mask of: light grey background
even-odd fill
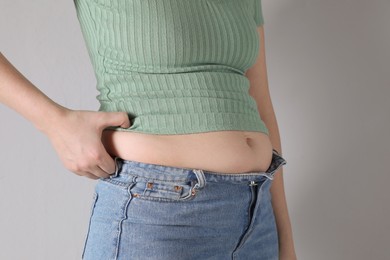
[[[389,169],[390,155],[390,75],[390,35],[389,24],[390,2],[386,0],[309,0],[263,0],[269,85],[280,129],[284,157],[289,161],[284,168],[285,187],[298,257],[303,260],[374,259],[390,259],[390,204],[390,173]],[[54,259],[61,260],[80,259],[88,222],[92,192],[96,181],[75,175],[63,167],[49,141],[25,119],[1,104],[0,155],[0,259],[14,260],[29,259]],[[0,50],[27,78],[58,103],[73,109],[97,110],[95,78],[82,37],[72,0],[55,1],[43,0],[1,0],[0,5]]]

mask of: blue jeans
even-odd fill
[[[226,174],[198,169],[180,168],[125,160],[115,157],[116,172],[108,178],[100,178],[96,184],[91,207],[89,224],[82,256],[86,260],[170,260],[193,260],[262,259],[267,260],[278,259],[278,237],[271,199],[270,187],[276,171],[287,161],[273,150],[272,162],[266,172],[250,172],[235,174]]]

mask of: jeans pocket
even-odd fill
[[[193,200],[196,196],[198,189],[196,185],[196,180],[180,181],[163,180],[147,178],[138,176],[133,179],[133,183],[130,189],[133,198],[144,200],[163,202],[183,202]]]
[[[88,240],[90,231],[91,223],[91,222],[93,215],[96,203],[98,199],[98,194],[96,190],[93,193],[91,206],[89,216],[90,216],[89,219],[87,232],[85,237],[83,249],[82,254],[82,259],[84,259],[84,256]]]

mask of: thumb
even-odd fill
[[[105,114],[104,119],[102,123],[102,127],[111,126],[119,126],[123,128],[127,128],[130,127],[130,121],[127,113],[125,112],[102,112]]]

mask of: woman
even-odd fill
[[[260,0],[171,0],[167,1],[147,0],[74,0],[78,17],[97,79],[98,99],[101,105],[98,111],[84,111],[70,110],[55,103],[41,92],[24,77],[1,55],[0,101],[23,115],[49,138],[66,168],[78,175],[98,180],[94,193],[89,226],[82,255],[84,259],[296,259],[283,187],[282,166],[287,163],[282,156],[279,133],[268,89],[265,60],[263,20]]]

